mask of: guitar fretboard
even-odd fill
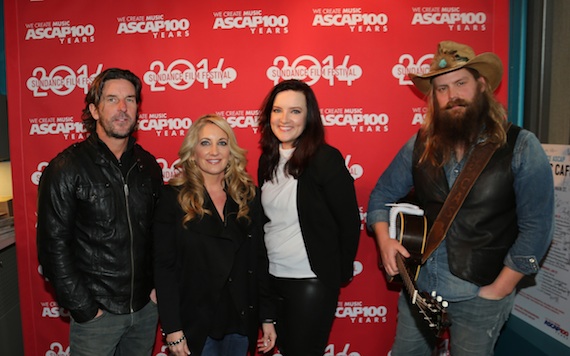
[[[404,257],[398,252],[396,259],[397,264],[403,284],[406,289],[412,300],[412,304],[415,304],[417,297],[418,291],[415,285],[410,276],[407,268],[404,261]]]

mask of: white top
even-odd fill
[[[265,243],[267,248],[269,263],[269,273],[275,277],[292,278],[312,278],[316,277],[310,266],[300,227],[297,209],[297,179],[284,173],[284,166],[293,153],[294,149],[284,149],[280,148],[280,158],[276,172],[276,176],[273,181],[267,181],[263,184],[261,199],[265,213],[270,221],[264,225],[265,237]]]

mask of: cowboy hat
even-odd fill
[[[488,52],[476,55],[472,48],[464,44],[457,43],[452,41],[443,41],[438,44],[437,51],[430,66],[429,72],[421,75],[410,73],[409,77],[415,85],[422,93],[427,94],[431,86],[431,81],[434,77],[463,68],[471,68],[475,70],[486,79],[493,91],[497,88],[502,79],[503,69],[502,63],[499,57],[493,53]]]

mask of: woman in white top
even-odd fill
[[[258,181],[262,191],[261,200],[268,221],[264,226],[270,273],[272,277],[274,291],[280,303],[276,324],[278,336],[277,343],[280,352],[285,356],[312,355],[323,355],[334,318],[340,287],[345,285],[351,280],[353,273],[353,262],[357,249],[360,232],[360,220],[353,179],[345,165],[343,157],[339,151],[325,142],[325,134],[317,101],[313,91],[306,83],[298,80],[287,80],[276,85],[264,101],[260,115],[259,123],[261,135],[260,144],[262,152],[259,162]]]

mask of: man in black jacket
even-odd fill
[[[137,121],[142,87],[140,79],[130,71],[111,67],[98,75],[87,93],[82,118],[90,135],[84,142],[73,144],[55,157],[44,171],[39,185],[37,239],[39,260],[45,276],[54,288],[56,298],[60,306],[69,310],[72,317],[70,329],[70,351],[74,356],[89,355],[150,355],[154,344],[158,316],[154,296],[151,255],[151,220],[162,181],[161,169],[153,156],[136,143],[132,135]]]

